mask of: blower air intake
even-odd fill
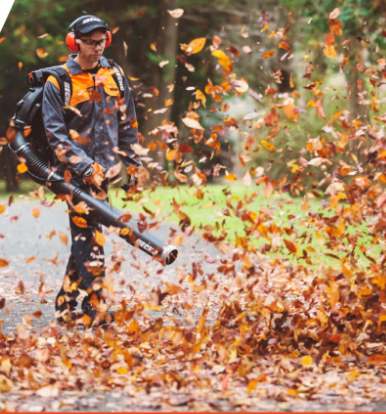
[[[123,222],[118,219],[124,214],[106,201],[95,199],[89,194],[82,190],[82,188],[71,182],[68,185],[60,175],[50,170],[49,165],[53,160],[45,133],[42,119],[41,106],[43,91],[43,84],[37,87],[31,88],[24,98],[17,105],[17,111],[13,118],[16,135],[14,140],[8,145],[18,159],[23,159],[28,168],[28,173],[35,182],[46,187],[56,195],[71,195],[74,204],[84,201],[93,211],[98,222],[107,227],[112,226],[121,229],[120,237],[156,259],[167,265],[171,264],[176,260],[178,253],[177,247],[168,245],[155,235],[146,231],[140,232],[136,220],[131,219],[127,222]],[[23,133],[27,127],[32,127],[32,131],[26,138]]]

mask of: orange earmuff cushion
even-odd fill
[[[76,44],[75,39],[75,33],[73,32],[71,32],[67,34],[66,39],[66,45],[71,51],[76,52],[79,50],[78,44]],[[106,48],[110,46],[112,41],[112,35],[110,31],[108,30],[106,30],[106,35],[107,39],[106,44]]]
[[[110,31],[108,30],[106,30],[107,41],[106,42],[106,46],[105,46],[106,48],[110,46],[112,41],[112,35]]]
[[[66,37],[66,45],[71,51],[76,52],[79,50],[78,46],[75,42],[75,33],[73,32],[69,33],[68,33]]]

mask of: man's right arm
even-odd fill
[[[52,76],[50,76],[45,85],[43,93],[42,108],[44,126],[48,142],[52,149],[56,152],[60,144],[65,151],[60,158],[68,164],[68,169],[76,173],[81,176],[82,174],[90,164],[94,162],[82,149],[74,145],[74,144],[71,140],[67,127],[65,123],[63,106],[64,105],[56,79]],[[78,161],[79,157],[82,161],[76,162],[73,161]]]

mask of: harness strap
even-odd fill
[[[120,95],[121,99],[124,99],[124,87],[123,78],[118,65],[117,64],[117,63],[112,60],[109,60],[110,65],[112,65],[114,70],[114,74],[112,76],[120,92]]]
[[[63,67],[59,66],[58,67],[54,67],[50,69],[50,72],[52,72],[52,74],[57,80],[58,81],[63,102],[64,102],[64,106],[69,106],[71,101],[72,91],[72,84],[70,76],[66,70]]]

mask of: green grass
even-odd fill
[[[200,227],[212,226],[214,235],[220,235],[223,221],[225,221],[224,227],[228,234],[226,242],[234,247],[237,237],[245,237],[244,226],[250,224],[235,216],[233,212],[229,207],[230,217],[222,214],[224,208],[228,208],[226,204],[227,200],[231,202],[232,206],[236,206],[238,202],[242,200],[243,204],[240,210],[246,209],[259,215],[259,211],[263,209],[269,209],[274,217],[271,222],[281,228],[286,228],[290,233],[292,229],[296,235],[295,240],[301,251],[309,246],[314,249],[314,253],[308,252],[313,265],[319,265],[324,263],[328,266],[340,266],[340,260],[331,256],[331,254],[341,259],[351,250],[347,237],[343,242],[348,248],[346,252],[332,250],[325,245],[328,241],[322,229],[317,231],[323,238],[318,238],[315,234],[317,230],[313,224],[306,226],[309,221],[308,211],[321,214],[325,217],[335,215],[335,211],[328,205],[324,207],[320,199],[308,199],[310,209],[302,212],[301,206],[302,198],[293,198],[286,194],[275,194],[267,199],[263,197],[261,186],[252,186],[248,189],[241,185],[233,185],[228,187],[217,185],[203,187],[204,195],[202,201],[195,196],[197,189],[193,187],[181,186],[177,188],[158,188],[154,191],[147,190],[135,201],[122,201],[123,194],[119,192],[117,198],[115,192],[110,194],[111,201],[116,207],[129,212],[140,212],[148,216],[141,203],[146,201],[144,206],[153,213],[160,210],[156,220],[161,220],[163,214],[173,212],[165,219],[178,224],[179,220],[178,214],[173,211],[173,198],[180,206],[180,210],[190,218],[192,225],[196,225],[196,230],[200,231]],[[371,247],[371,238],[367,230],[367,223],[363,222],[358,226],[350,225],[346,222],[345,233],[359,235],[358,244],[363,243],[368,249],[368,256],[377,257],[381,250],[380,246]],[[267,253],[273,257],[286,255],[292,262],[299,262],[308,266],[306,260],[298,258],[304,254],[296,255],[290,254],[286,247],[282,247],[275,253]],[[254,247],[260,248],[264,244],[271,244],[268,239],[261,237],[257,238],[249,237],[248,243],[253,243]],[[368,266],[371,262],[364,257],[357,246],[355,252],[364,266]],[[290,242],[294,236],[285,233],[282,236]],[[245,199],[252,198],[252,202],[246,205],[244,203]],[[216,232],[216,222],[220,227]],[[343,204],[347,209],[348,203]],[[223,193],[226,189],[228,194]]]
[[[133,213],[141,213],[148,217],[149,223],[153,220],[161,221],[165,220],[176,224],[177,229],[181,217],[173,210],[173,198],[179,206],[179,210],[189,217],[196,233],[211,230],[215,236],[219,236],[223,227],[227,232],[227,243],[234,247],[238,237],[245,237],[245,227],[251,225],[235,216],[234,212],[227,205],[227,200],[234,208],[238,203],[242,204],[240,211],[255,212],[258,216],[262,209],[267,209],[272,213],[273,217],[267,225],[271,223],[294,234],[283,233],[282,237],[289,241],[294,240],[299,246],[301,254],[297,255],[291,254],[285,246],[274,252],[265,253],[273,258],[279,256],[289,258],[291,262],[297,262],[309,266],[305,259],[301,259],[302,251],[309,246],[316,252],[308,252],[313,265],[340,266],[340,260],[351,251],[347,238],[342,242],[348,247],[348,251],[336,251],[325,246],[328,241],[322,229],[317,231],[323,238],[318,238],[315,234],[317,230],[313,223],[306,227],[309,220],[308,215],[309,211],[327,216],[335,216],[335,211],[324,201],[327,206],[323,206],[320,199],[308,199],[310,209],[302,212],[301,206],[302,198],[293,198],[286,194],[273,194],[268,200],[262,196],[262,186],[251,185],[248,189],[244,186],[234,184],[229,186],[214,185],[202,187],[203,195],[202,200],[197,197],[197,188],[185,186],[170,188],[159,187],[154,191],[147,189],[142,194],[134,196],[135,201],[124,201],[125,193],[121,190],[110,189],[110,201],[116,207],[126,212]],[[359,235],[358,244],[363,243],[368,249],[368,255],[375,258],[379,255],[381,248],[377,245],[371,248],[371,238],[367,230],[367,223],[363,222],[358,226],[351,226],[346,222],[345,233]],[[271,241],[263,237],[249,237],[248,242],[249,247],[260,248],[264,244],[271,244]],[[28,191],[38,190],[39,186],[32,182],[26,181],[21,184],[21,192],[28,197]],[[356,247],[355,252],[364,266],[368,266],[370,262]],[[5,190],[4,184],[0,182],[0,199],[5,199],[9,197]],[[45,194],[48,199],[53,199],[54,195],[45,189]],[[230,216],[224,215],[224,209],[228,209]],[[149,212],[153,213],[157,216],[152,218]],[[273,237],[269,232],[268,237]],[[339,258],[333,258],[331,254]]]

